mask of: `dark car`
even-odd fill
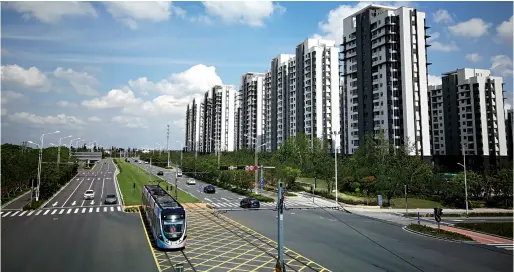
[[[110,195],[107,195],[104,201],[105,204],[117,204],[118,200],[117,202],[117,196],[113,194],[108,194]]]
[[[163,175],[163,171],[160,171],[156,174],[162,176]]]
[[[215,193],[216,190],[214,186],[212,185],[208,185],[206,186],[205,186],[203,190],[205,194],[206,193]]]
[[[248,197],[243,199],[242,199],[240,203],[240,207],[243,208],[260,208],[260,204],[259,200],[254,198]]]

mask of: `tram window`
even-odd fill
[[[181,237],[183,230],[184,220],[163,220],[163,232],[167,239],[175,239]]]

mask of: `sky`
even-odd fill
[[[88,143],[95,141],[98,145],[123,147],[152,148],[166,145],[167,124],[170,126],[169,149],[179,149],[184,139],[186,105],[217,83],[239,86],[240,76],[247,72],[263,72],[269,68],[271,59],[280,54],[293,54],[296,45],[308,38],[319,37],[341,41],[344,18],[373,2],[261,2],[6,2],[1,3],[1,143],[39,142],[40,134],[59,130],[61,133],[45,136],[45,147],[52,143],[57,144],[61,137],[74,136],[62,141],[69,145],[69,139],[80,137]],[[460,68],[492,69],[493,75],[504,77],[509,104],[512,105],[513,71],[513,2],[379,2],[383,5],[414,7],[425,13],[430,35],[428,54],[430,83],[440,83],[440,74]]]

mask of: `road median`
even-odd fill
[[[435,228],[430,226],[417,224],[409,224],[402,229],[410,232],[428,237],[445,240],[454,241],[472,241],[473,239],[469,236],[451,231],[446,230],[442,228]]]

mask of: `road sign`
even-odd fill
[[[263,188],[264,186],[264,178],[261,178],[260,181],[260,187]]]

